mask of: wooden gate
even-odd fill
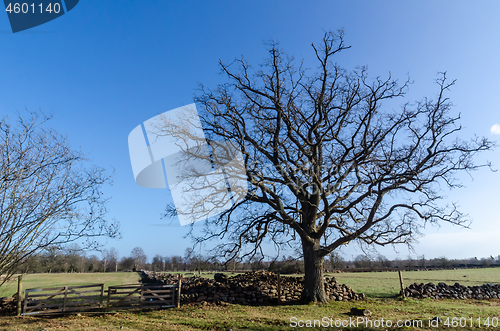
[[[176,307],[176,297],[175,293],[176,285],[152,284],[132,284],[128,285],[110,286],[108,289],[107,310],[136,309],[154,309]]]
[[[95,285],[75,286],[69,286],[49,288],[33,289],[26,289],[22,315],[27,315],[53,313],[60,313],[80,311],[90,311],[103,308],[103,304],[104,284],[93,284]]]

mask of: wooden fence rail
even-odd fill
[[[95,285],[77,286],[70,286],[35,289],[29,289],[25,291],[25,296],[21,315],[48,314],[57,313],[111,311],[129,309],[156,309],[176,307],[177,285],[149,284],[136,284],[113,286],[108,287],[106,304],[104,306],[104,284],[93,284]]]
[[[130,285],[110,286],[108,289],[107,310],[136,309],[154,309],[176,307],[175,300],[176,299],[175,290],[177,286],[173,285],[155,284],[141,284],[137,285]]]
[[[93,310],[103,308],[104,284],[93,284],[95,285],[75,286],[69,286],[49,288],[33,289],[26,289],[22,315],[27,315],[53,313],[61,313],[79,311]]]

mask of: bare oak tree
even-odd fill
[[[256,71],[242,58],[230,64],[220,62],[220,68],[229,81],[212,89],[202,86],[196,101],[202,108],[200,118],[212,150],[219,147],[220,141],[229,142],[242,152],[246,171],[244,175],[248,188],[245,197],[219,216],[207,219],[201,235],[191,232],[197,244],[213,238],[221,242],[214,251],[230,259],[238,255],[254,255],[262,251],[261,245],[267,237],[278,248],[300,242],[305,268],[305,289],[302,297],[306,302],[327,301],[323,280],[323,258],[342,245],[355,241],[370,245],[409,244],[417,237],[420,229],[429,223],[446,222],[467,227],[469,220],[453,203],[447,204],[441,190],[446,187],[453,188],[463,186],[456,178],[457,173],[476,169],[490,164],[476,164],[472,158],[479,152],[493,149],[493,143],[484,138],[477,138],[467,141],[458,138],[461,128],[458,116],[450,115],[451,104],[445,94],[455,81],[448,81],[444,73],[438,75],[436,96],[413,103],[404,103],[399,110],[382,109],[383,101],[403,99],[409,86],[408,80],[401,84],[390,77],[370,79],[364,66],[349,72],[334,62],[335,55],[347,48],[341,31],[337,33],[326,33],[320,45],[311,45],[319,65],[314,72],[306,70],[291,57],[279,50],[276,43],[270,44],[269,59]],[[167,215],[174,211],[167,207]]]
[[[85,248],[95,248],[100,244],[96,239],[101,236],[114,237],[118,236],[118,224],[105,220],[106,208],[106,201],[101,190],[102,186],[111,180],[102,168],[85,166],[86,160],[81,153],[70,149],[65,138],[50,128],[46,128],[46,122],[51,118],[37,112],[33,112],[26,118],[18,114],[17,126],[10,124],[7,117],[0,120],[0,273],[8,279],[22,260],[43,249],[85,238],[83,243]]]

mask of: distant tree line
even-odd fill
[[[215,271],[267,270],[284,274],[299,273],[304,273],[304,261],[290,256],[272,261],[265,261],[262,257],[256,256],[248,260],[234,259],[224,263],[212,257],[207,257],[196,253],[191,249],[187,249],[184,256],[176,255],[165,256],[158,254],[149,260],[141,247],[135,247],[128,256],[120,257],[115,248],[104,249],[98,254],[89,254],[83,250],[75,243],[64,248],[50,247],[41,253],[33,255],[25,259],[18,269],[18,273],[60,273],[83,272],[108,272],[149,270],[159,272],[167,272],[188,271],[192,272]],[[423,256],[416,258],[409,256],[405,259],[398,259],[390,260],[382,255],[361,254],[347,261],[337,252],[331,252],[325,260],[325,270],[331,272],[336,270],[397,269],[405,270],[422,269],[432,269],[490,267],[500,267],[500,255],[485,258],[451,259],[444,257],[428,259]]]
[[[343,266],[337,269],[351,268],[352,269],[382,269],[393,268],[410,270],[419,269],[436,269],[459,268],[495,267],[500,267],[500,255],[495,257],[492,255],[486,258],[482,258],[450,259],[443,257],[430,259],[426,259],[425,256],[420,256],[416,258],[409,256],[405,259],[397,258],[393,260],[389,260],[384,255],[371,256],[368,254],[362,254],[357,256],[351,262],[344,262]]]

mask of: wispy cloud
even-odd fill
[[[491,128],[490,130],[492,134],[500,135],[500,125],[498,124],[494,124]]]

